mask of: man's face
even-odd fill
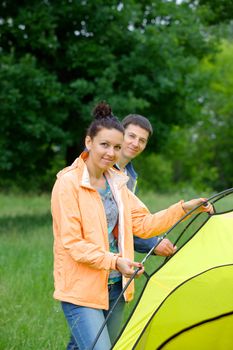
[[[146,147],[149,136],[149,132],[146,130],[137,125],[131,124],[130,124],[126,127],[125,131],[124,140],[122,145],[121,154],[125,159],[131,160],[138,156],[145,148]]]

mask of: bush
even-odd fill
[[[170,161],[162,156],[154,153],[149,154],[143,154],[140,158],[135,159],[134,164],[139,176],[138,185],[139,183],[140,190],[145,191],[151,190],[157,192],[166,192],[173,188],[172,179],[172,166]]]

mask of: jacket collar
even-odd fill
[[[74,161],[71,165],[64,168],[58,172],[56,176],[58,177],[56,178],[58,178],[67,173],[78,168],[80,168],[80,158],[82,154],[81,153],[80,157],[76,158]]]
[[[127,184],[129,178],[128,177],[128,176],[117,170],[113,167],[106,171],[105,174],[110,184],[117,186],[118,190],[119,189],[126,184]],[[90,179],[88,171],[86,166],[85,161],[88,157],[88,152],[84,151],[80,156],[79,158],[81,158],[83,163],[83,172],[81,182],[81,186],[93,188],[90,183]]]
[[[129,177],[125,174],[120,171],[117,170],[113,167],[106,172],[106,174],[108,181],[109,181],[116,185],[119,190],[122,186],[126,185],[129,179]]]
[[[81,153],[79,157],[75,159],[73,163],[69,166],[60,171],[57,175],[58,178],[62,175],[68,172],[76,169],[78,173],[79,184],[84,187],[85,187],[93,189],[93,188],[90,183],[90,179],[87,167],[85,163],[85,161],[88,157],[88,153],[89,152],[85,151]],[[108,180],[112,185],[116,185],[119,190],[122,186],[124,186],[128,181],[128,176],[114,168],[111,168],[105,173]]]

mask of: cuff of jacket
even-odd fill
[[[179,202],[181,206],[183,213],[185,214],[188,213],[184,210],[183,206],[184,200],[180,200]]]
[[[112,270],[117,270],[116,263],[117,259],[119,256],[120,255],[115,255],[115,254],[112,256],[110,268]]]

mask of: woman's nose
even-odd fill
[[[108,155],[113,157],[115,155],[115,151],[113,147],[110,147],[108,150]]]

